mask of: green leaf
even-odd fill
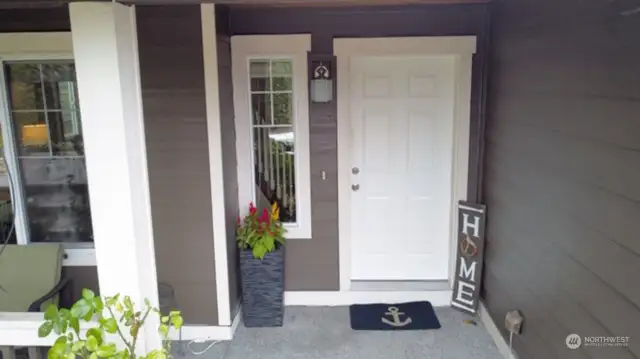
[[[161,323],[165,324],[169,323],[170,318],[167,316],[162,316],[161,319]]]
[[[77,353],[83,349],[84,349],[86,342],[82,340],[80,340],[73,343],[72,346],[71,350],[75,353]]]
[[[90,301],[94,299],[95,297],[95,293],[89,289],[84,288],[82,291],[82,298],[83,298],[88,301]]]
[[[89,357],[89,359],[98,359],[98,357],[97,353],[93,352],[92,352]]]
[[[99,346],[103,344],[104,336],[103,331],[99,328],[92,328],[87,331],[87,337],[92,336],[97,340]]]
[[[52,345],[51,351],[61,357],[66,353],[67,346],[66,342],[66,338],[67,337],[62,337],[57,340],[53,346]],[[64,341],[59,340],[62,338],[64,338]]]
[[[258,243],[254,246],[253,251],[254,257],[259,259],[263,259],[266,254],[267,253],[266,248],[262,243]]]
[[[151,303],[149,299],[147,297],[146,299],[145,297],[144,302],[147,307],[151,307]]]
[[[52,320],[58,317],[59,315],[58,307],[54,304],[50,304],[47,308],[45,312],[44,317],[47,320]]]
[[[112,317],[107,319],[103,322],[103,326],[105,330],[109,333],[113,334],[117,333],[118,329],[118,324],[114,317],[113,319]]]
[[[73,329],[77,336],[78,335],[79,337],[80,329],[80,323],[78,318],[73,318],[69,319],[69,326]]]
[[[67,354],[66,352],[65,359],[76,359],[76,354],[75,354],[72,352],[68,352]]]
[[[266,236],[264,239],[264,243],[266,248],[268,252],[272,252],[275,248],[275,240],[273,236]]]
[[[48,359],[61,359],[61,355],[58,353],[54,352],[53,348],[50,348],[47,353],[47,355]]]
[[[49,321],[45,321],[38,329],[38,336],[41,338],[47,337],[52,331],[53,329],[53,322]]]
[[[153,350],[148,356],[147,358],[150,359],[166,359],[166,354],[161,350]]]
[[[93,305],[96,311],[96,312],[101,313],[104,309],[104,303],[101,297],[95,297],[93,300]]]
[[[86,348],[91,352],[95,352],[98,348],[100,344],[99,343],[97,339],[97,338],[92,335],[88,335],[87,337],[86,344]]]
[[[180,316],[174,316],[172,319],[172,324],[176,329],[180,329],[183,326],[184,322],[183,318]]]
[[[115,297],[107,297],[106,300],[106,305],[113,307],[117,302],[117,298]]]
[[[54,345],[57,344],[66,344],[68,340],[67,336],[63,336],[65,335],[58,337],[54,343]]]
[[[84,318],[91,313],[92,307],[91,302],[83,298],[78,301],[72,306],[71,311],[71,316],[75,318]]]
[[[107,358],[113,356],[116,352],[117,350],[115,344],[111,343],[107,344],[104,344],[99,347],[96,352],[99,357],[103,358]]]
[[[161,324],[158,330],[161,335],[166,338],[168,336],[169,330],[169,326],[165,324]]]
[[[133,303],[130,296],[125,296],[124,303],[125,307],[129,310],[133,310]]]

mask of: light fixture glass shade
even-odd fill
[[[311,100],[316,103],[326,103],[331,102],[333,95],[333,87],[332,80],[328,79],[315,79],[311,81]]]

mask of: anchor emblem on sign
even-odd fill
[[[390,320],[384,317],[381,318],[381,321],[386,324],[396,327],[403,327],[411,323],[412,319],[408,316],[403,322],[400,317],[406,313],[398,311],[400,310],[396,307],[392,305],[385,314],[392,317],[393,321]]]

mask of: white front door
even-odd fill
[[[349,85],[352,168],[349,175],[351,180],[351,280],[448,280],[450,249],[450,221],[451,217],[455,76],[455,57],[443,55],[439,56],[379,56],[351,57],[349,64]]]

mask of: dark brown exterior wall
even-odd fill
[[[481,75],[483,68],[483,47],[487,5],[434,5],[426,6],[339,8],[290,8],[250,9],[232,8],[230,14],[231,35],[307,33],[312,33],[312,56],[324,56],[333,54],[333,37],[431,36],[464,35],[477,35],[479,39],[479,50],[474,59],[473,99],[470,180],[469,198],[475,199],[478,192],[475,184],[479,183],[477,160],[480,144],[477,139],[482,127],[482,90]],[[312,216],[312,239],[290,240],[287,247],[286,290],[339,290],[338,215],[336,101],[331,104],[320,104],[310,103],[310,140]],[[327,181],[321,178],[321,171],[327,171]]]
[[[221,6],[216,6],[218,65],[221,127],[222,139],[224,190],[227,237],[227,249],[231,318],[234,318],[240,307],[238,251],[236,241],[236,221],[239,213],[238,202],[237,161],[236,155],[235,128],[231,58],[231,49],[228,22],[228,8]]]
[[[496,4],[493,20],[487,124],[484,199],[488,207],[487,240],[483,298],[495,323],[502,324],[507,310],[520,309],[525,316],[524,333],[515,339],[515,349],[521,358],[599,358],[616,359],[640,357],[640,288],[637,277],[640,272],[640,238],[638,231],[640,212],[640,14],[633,2],[528,0],[514,0]],[[565,345],[565,338],[570,332],[585,336],[631,336],[629,348],[583,348],[570,352]]]
[[[146,133],[147,150],[158,279],[174,287],[176,304],[182,310],[186,323],[217,325],[217,306],[208,146],[200,6],[189,6],[141,6],[137,8],[138,35],[142,94]]]

